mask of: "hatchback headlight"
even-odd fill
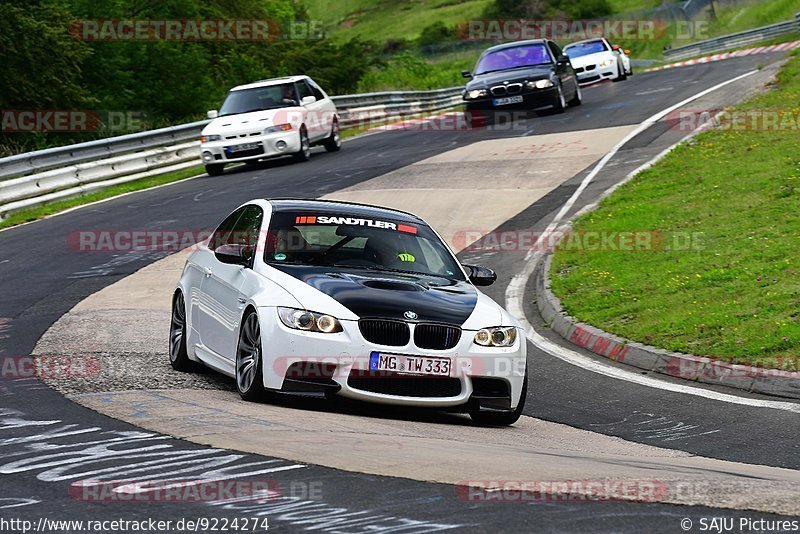
[[[343,329],[339,321],[335,317],[306,310],[290,308],[278,307],[278,314],[283,324],[290,328],[295,329],[314,332],[329,333],[341,332]]]
[[[201,136],[200,140],[204,143],[207,142],[221,141],[223,136],[219,135],[208,135],[206,136]]]
[[[551,87],[554,85],[552,80],[548,79],[543,79],[539,80],[531,81],[526,82],[526,87],[530,89],[542,89]]]
[[[292,130],[292,125],[288,123],[277,125],[266,128],[263,133],[268,134],[283,131],[288,131]]]
[[[479,345],[490,347],[506,347],[511,346],[515,343],[517,334],[515,327],[493,327],[479,330],[474,337],[474,342]]]
[[[473,90],[466,92],[465,97],[465,99],[476,99],[484,97],[488,95],[488,91],[486,89],[483,89],[479,90]]]

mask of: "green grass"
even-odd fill
[[[358,85],[358,92],[401,90],[421,90],[436,89],[464,85],[466,81],[461,75],[461,70],[472,70],[477,59],[478,54],[453,54],[433,60],[426,61],[417,55],[410,52],[406,52],[390,59],[386,66],[382,68],[375,68],[367,72]]]
[[[202,165],[160,175],[154,176],[115,186],[86,195],[50,203],[44,205],[21,210],[10,214],[8,218],[0,220],[0,229],[6,228],[33,221],[79,206],[131,192],[146,189],[173,182],[200,174],[204,172]]]
[[[337,41],[344,41],[354,37],[382,42],[388,39],[416,39],[424,28],[437,20],[451,26],[468,19],[479,18],[491,0],[304,0],[311,18],[323,21],[331,38]]]
[[[553,289],[570,315],[626,338],[669,349],[726,360],[768,365],[767,358],[797,355],[800,350],[800,262],[796,254],[800,229],[800,153],[798,149],[800,110],[800,58],[797,53],[780,73],[775,88],[735,108],[740,111],[775,110],[793,114],[796,128],[780,130],[751,129],[747,131],[727,129],[709,131],[680,146],[659,163],[639,175],[602,202],[598,209],[576,220],[576,231],[657,231],[666,237],[650,250],[641,252],[590,252],[566,249],[555,252],[551,274]],[[696,248],[675,247],[674,235],[697,233]]]

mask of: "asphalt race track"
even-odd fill
[[[143,430],[72,403],[37,380],[0,379],[0,518],[53,519],[235,518],[264,512],[273,531],[313,529],[324,532],[421,532],[452,529],[468,531],[605,532],[633,531],[678,532],[681,518],[725,517],[778,518],[759,513],[651,503],[607,502],[477,502],[460,499],[453,486],[351,472],[232,451],[212,449]],[[533,117],[509,129],[460,131],[388,131],[353,138],[336,154],[318,151],[303,165],[274,160],[254,168],[236,168],[217,178],[203,177],[118,198],[0,233],[0,357],[28,356],[47,329],[81,300],[165,256],[161,253],[81,253],[68,249],[66,235],[81,230],[209,230],[237,205],[254,197],[323,197],[445,152],[483,140],[635,125],[663,109],[705,89],[781,59],[777,53],[650,73],[639,73],[622,83],[607,83],[583,90],[584,104],[561,115]],[[798,470],[800,464],[797,412],[736,404],[639,385],[584,370],[528,345],[530,384],[525,415],[631,441],[718,459]],[[209,459],[186,471],[194,476],[255,472],[280,484],[284,499],[257,506],[252,503],[88,502],[75,499],[73,481],[100,475],[156,477],[189,458]],[[605,189],[688,133],[671,129],[663,120],[628,143],[596,178],[572,211],[594,201]],[[498,230],[543,230],[576,188],[591,165],[500,225]],[[522,270],[524,255],[466,251],[459,256],[466,262],[481,263],[498,271],[498,282],[485,291],[501,304],[511,277]],[[730,86],[686,107],[716,109],[743,98],[741,86]],[[525,314],[536,327],[542,322],[529,298]],[[469,479],[469,465],[482,459],[464,457],[464,480]],[[736,391],[705,387],[752,399],[766,399]]]

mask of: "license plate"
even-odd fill
[[[239,152],[255,150],[261,148],[260,143],[245,143],[247,144],[242,144],[234,146],[227,147],[227,151],[230,153],[235,153]]]
[[[370,356],[370,371],[389,371],[399,373],[417,375],[450,376],[451,362],[449,358],[407,355],[391,354],[372,352]]]
[[[523,103],[523,96],[511,96],[513,97],[498,98],[493,100],[493,104],[497,106],[518,103]]]

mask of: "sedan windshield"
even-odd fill
[[[608,51],[609,50],[604,41],[600,40],[572,44],[565,47],[564,52],[569,58],[575,58],[591,54]]]
[[[463,280],[464,276],[452,254],[433,231],[424,224],[409,224],[382,217],[370,218],[345,214],[280,212],[272,214],[265,253],[265,261],[274,266],[287,264],[336,267],[363,270],[409,273]]]
[[[297,97],[294,84],[284,84],[231,91],[220,108],[219,116],[224,116],[294,106],[298,105]]]
[[[475,70],[476,75],[484,74],[490,72],[547,64],[551,64],[551,59],[546,47],[544,44],[533,44],[507,48],[489,53],[480,58]]]

